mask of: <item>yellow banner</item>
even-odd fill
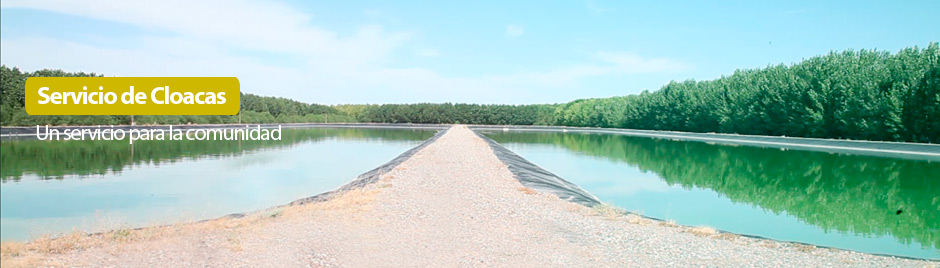
[[[26,101],[25,106],[27,113],[31,115],[232,115],[237,114],[240,108],[240,83],[236,77],[29,77],[25,84]]]

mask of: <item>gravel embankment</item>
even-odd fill
[[[912,267],[937,266],[932,263],[719,234],[705,228],[688,228],[621,214],[607,207],[589,208],[523,187],[496,157],[486,142],[464,127],[457,126],[382,177],[378,182],[322,202],[274,209],[237,219],[221,219],[207,222],[111,233],[99,236],[36,242],[3,249],[6,264],[129,267],[150,266],[171,267],[194,266],[229,267],[446,267],[461,266],[540,267],[630,267],[743,266],[790,267]]]

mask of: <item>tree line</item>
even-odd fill
[[[925,48],[906,48],[894,54],[882,51],[868,50],[835,52],[810,58],[793,65],[777,65],[759,69],[739,70],[731,75],[708,81],[695,81],[671,82],[657,91],[619,97],[576,100],[562,106],[556,112],[552,124],[558,125],[745,134],[892,141],[927,142],[940,143],[940,48],[936,42]]]
[[[556,109],[556,105],[539,104],[527,105],[491,105],[452,103],[435,104],[429,103],[419,103],[417,104],[393,104],[371,105],[345,105],[340,109],[347,111],[363,122],[390,123],[416,123],[439,124],[476,124],[499,125],[546,125],[551,123],[553,115]]]
[[[728,133],[761,135],[940,143],[940,47],[935,41],[924,48],[905,48],[896,53],[874,50],[849,50],[813,57],[791,65],[782,64],[763,68],[738,70],[730,75],[707,81],[672,81],[657,91],[618,97],[576,100],[568,103],[523,105],[440,104],[324,105],[302,103],[291,99],[243,94],[241,116],[137,116],[137,122],[159,124],[219,123],[265,123],[312,122],[438,123],[445,124],[550,125]],[[23,108],[23,84],[28,76],[97,76],[93,73],[69,73],[58,70],[41,70],[30,73],[2,66],[2,91],[0,95],[0,125],[25,125],[48,124],[56,125],[129,124],[128,116],[28,116]]]
[[[359,122],[355,118],[330,106],[318,104],[309,104],[285,98],[261,96],[250,94],[242,93],[240,97],[241,101],[241,109],[238,115],[140,115],[133,117],[136,124],[223,124],[246,123],[295,123],[318,122]],[[28,115],[25,110],[25,82],[28,77],[103,77],[99,74],[46,69],[29,72],[24,72],[15,67],[11,68],[0,64],[0,124],[7,126],[52,125],[125,125],[131,123],[131,117],[124,115],[94,115],[90,116],[80,115]]]

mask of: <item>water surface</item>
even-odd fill
[[[94,231],[215,218],[229,214],[269,208],[337,188],[359,175],[388,161],[433,135],[434,131],[422,130],[294,128],[283,130],[281,141],[138,141],[131,145],[126,141],[54,141],[20,140],[0,142],[0,229],[0,240],[25,240],[44,235],[56,236],[73,230]]]
[[[935,259],[940,258],[940,162],[739,146],[716,145],[704,143],[602,134],[494,132],[484,134],[532,162],[580,186],[604,201],[647,216],[675,221],[682,225],[707,226],[731,232],[866,252]]]

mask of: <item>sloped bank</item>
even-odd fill
[[[541,192],[549,193],[558,196],[559,198],[591,207],[601,204],[600,200],[580,187],[563,179],[556,175],[534,164],[491,139],[482,135],[477,132],[473,132],[480,138],[487,142],[490,147],[499,160],[503,162],[518,181],[525,186]]]
[[[333,191],[323,193],[291,202],[289,205],[301,205],[313,202],[321,202],[329,200],[338,195],[351,190],[361,188],[378,181],[381,177],[409,159],[422,149],[435,142],[441,137],[447,134],[449,128],[439,131],[433,136],[419,145],[412,148],[389,161],[377,167],[358,176],[350,182]]]

